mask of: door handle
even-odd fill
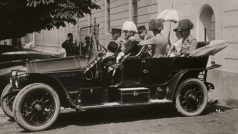
[[[146,68],[145,70],[144,68],[143,73],[148,73],[149,72]]]
[[[147,61],[143,60],[142,59],[141,63],[145,63]]]

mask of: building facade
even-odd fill
[[[74,35],[75,39],[79,41],[83,40],[85,36],[90,35],[92,31],[90,27],[95,19],[99,25],[99,37],[100,43],[106,46],[111,37],[110,32],[111,28],[121,28],[124,21],[129,20],[134,21],[137,26],[144,25],[148,28],[148,22],[152,19],[156,18],[159,12],[165,9],[170,9],[172,8],[181,11],[185,17],[191,20],[195,26],[191,34],[196,37],[200,41],[210,41],[215,39],[224,40],[229,44],[229,47],[215,55],[215,62],[222,65],[221,68],[214,70],[209,73],[209,79],[215,83],[217,89],[216,89],[215,93],[218,99],[223,100],[228,104],[233,105],[233,104],[238,105],[238,89],[237,91],[238,83],[238,38],[235,36],[238,32],[238,0],[96,0],[96,3],[101,6],[101,10],[93,10],[92,15],[88,15],[83,18],[79,18],[76,25],[68,25],[67,27],[50,31],[44,31],[35,34],[35,47],[44,50],[49,50],[57,52],[61,52],[61,44],[66,38],[66,34],[71,31]],[[169,25],[166,21],[163,34],[168,34],[169,29]],[[176,24],[172,24],[172,28],[176,26]],[[173,40],[174,36],[173,34],[170,40]]]

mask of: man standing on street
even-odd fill
[[[71,56],[75,55],[75,47],[76,45],[73,39],[73,34],[72,33],[68,33],[67,35],[67,39],[63,42],[62,47],[63,48],[64,48],[66,52],[66,56],[69,57],[67,56]]]

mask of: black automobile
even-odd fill
[[[1,94],[3,89],[9,82],[9,78],[11,70],[18,69],[23,69],[25,68],[26,60],[30,60],[45,59],[53,58],[58,57],[54,55],[41,52],[28,49],[16,48],[15,48],[11,46],[4,45],[0,45],[0,94]]]
[[[101,55],[97,55],[90,59],[81,56],[76,57],[60,58],[37,61],[30,61],[26,63],[27,70],[13,70],[11,73],[11,83],[5,88],[3,97],[5,100],[3,109],[9,113],[8,116],[15,119],[18,124],[23,128],[29,131],[38,131],[47,129],[53,124],[59,115],[60,107],[71,108],[80,111],[85,111],[91,109],[117,107],[138,106],[165,103],[173,103],[179,113],[185,116],[195,116],[201,114],[204,110],[207,104],[208,98],[207,92],[215,86],[206,80],[208,70],[217,66],[206,68],[208,57],[165,57],[157,58],[134,56],[126,57],[121,63],[110,65],[111,61]]]

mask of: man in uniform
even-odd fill
[[[139,32],[138,31],[136,25],[131,21],[127,21],[123,23],[122,29],[125,35],[125,40],[124,47],[125,49],[121,52],[118,54],[117,58],[117,62],[121,60],[121,59],[124,55],[128,55],[132,56],[136,55],[139,50],[140,47],[138,46],[138,42],[134,36],[134,35]]]
[[[89,55],[89,53],[91,45],[91,40],[90,36],[86,36],[85,38],[85,42],[80,44],[82,45],[80,46],[81,48],[81,55],[85,57],[88,57]]]
[[[138,28],[138,33],[141,41],[142,40],[147,40],[151,38],[151,36],[147,34],[147,31],[145,25],[140,26]]]
[[[190,32],[193,28],[194,26],[192,22],[188,19],[182,19],[184,20],[180,20],[177,27],[173,30],[179,31],[182,37],[182,42],[180,51],[180,55],[183,56],[188,56],[191,51],[196,49],[197,47],[197,41],[195,37],[191,36]]]
[[[121,29],[117,28],[112,28],[111,32],[112,36],[112,38],[108,45],[107,49],[109,50],[110,54],[116,56],[121,50],[121,45],[122,45],[120,41],[118,39],[121,35]]]
[[[152,19],[149,24],[149,29],[152,30],[152,31],[155,36],[148,40],[146,40],[142,41],[138,44],[142,46],[147,45],[152,45],[153,57],[157,58],[162,56],[166,56],[167,52],[168,39],[164,37],[161,33],[161,30],[163,30],[163,21],[159,19]]]
[[[75,55],[75,50],[76,44],[73,39],[73,34],[72,33],[68,33],[67,35],[67,39],[62,43],[62,48],[64,48],[66,52],[66,56],[69,57],[67,56],[71,56]]]

